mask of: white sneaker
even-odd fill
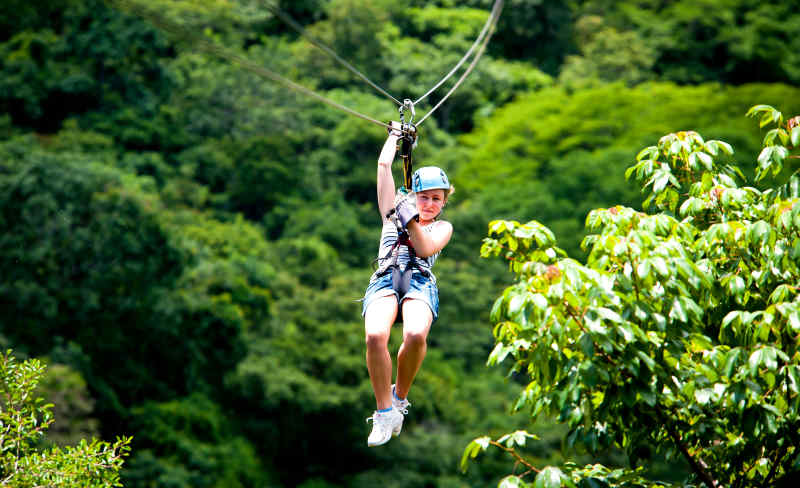
[[[385,444],[391,439],[392,435],[396,436],[400,434],[404,417],[403,414],[394,408],[387,412],[383,413],[375,411],[372,417],[367,418],[367,422],[373,420],[373,427],[368,439],[368,447],[374,447]]]
[[[393,384],[391,389],[392,399],[392,406],[403,414],[406,415],[408,414],[408,409],[411,405],[407,398],[402,400],[397,400],[395,393],[395,385]]]

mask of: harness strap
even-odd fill
[[[411,179],[413,171],[413,166],[412,153],[413,143],[410,138],[404,135],[400,141],[400,147],[399,152],[403,162],[403,167],[404,185],[407,191],[410,191],[412,187],[412,183]]]
[[[385,256],[380,260],[385,260],[392,257],[392,261],[384,263],[376,272],[376,276],[382,276],[394,269],[404,273],[415,267],[424,277],[429,277],[430,273],[419,264],[413,245],[410,240],[408,233],[404,230],[399,232],[397,241],[392,246]],[[409,253],[409,261],[405,268],[401,270],[398,263],[399,249],[401,245],[407,246]]]
[[[417,141],[417,133],[416,126],[412,123],[415,116],[414,102],[409,99],[405,99],[403,105],[399,108],[401,123],[402,136],[398,141],[398,151],[403,161],[404,186],[407,191],[411,191],[412,185],[411,179],[413,171],[412,150],[416,147]],[[410,117],[406,123],[406,117],[407,113]]]

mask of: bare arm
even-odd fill
[[[397,142],[401,132],[392,131],[387,138],[378,159],[377,174],[377,199],[381,218],[385,220],[388,212],[394,208],[395,188],[391,167],[394,160],[397,148]],[[396,122],[392,122],[394,128]]]
[[[421,225],[415,220],[411,220],[407,225],[406,229],[417,256],[424,258],[432,255],[442,250],[448,243],[452,235],[453,229],[452,224],[446,221],[438,221],[431,230],[431,232],[425,231]]]

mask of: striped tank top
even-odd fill
[[[378,269],[371,275],[370,282],[375,281],[381,273],[379,272],[391,262],[393,258],[390,252],[395,243],[398,241],[398,231],[396,225],[390,221],[384,221],[378,251]],[[434,284],[436,283],[436,279],[431,269],[441,251],[427,257],[416,257],[417,264],[428,272]],[[396,250],[398,254],[397,262],[401,269],[405,269],[409,261],[410,257],[408,246],[400,244]],[[424,230],[430,233],[438,221],[435,221],[423,227]]]

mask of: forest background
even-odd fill
[[[494,343],[488,311],[512,277],[503,263],[478,258],[490,219],[538,220],[554,230],[560,246],[578,258],[588,210],[618,204],[641,207],[641,193],[623,177],[639,150],[669,132],[691,129],[732,144],[742,170],[751,171],[764,133],[743,115],[755,103],[773,104],[786,114],[800,114],[800,13],[792,1],[568,1],[508,0],[489,50],[469,79],[422,128],[415,161],[445,167],[457,189],[444,214],[455,226],[454,238],[437,264],[442,312],[431,333],[428,356],[411,394],[413,406],[402,435],[380,450],[366,448],[366,423],[374,404],[366,370],[359,300],[372,269],[380,226],[375,200],[375,161],[386,132],[261,78],[227,61],[192,50],[192,45],[111,4],[93,0],[7,1],[0,8],[0,346],[49,363],[43,394],[57,405],[49,442],[70,443],[81,437],[133,435],[132,453],[121,474],[127,487],[255,487],[488,486],[508,470],[509,460],[491,454],[464,474],[457,469],[464,447],[474,436],[526,427],[544,439],[526,452],[534,461],[620,459],[621,453],[570,453],[561,444],[562,429],[554,424],[528,425],[525,414],[510,415],[516,380],[485,364]],[[412,98],[426,92],[466,52],[488,16],[491,1],[286,0],[278,4],[307,29],[395,96]],[[164,18],[351,107],[385,121],[398,118],[396,109],[269,13],[268,1],[154,0],[146,3]],[[680,470],[653,460],[652,477],[667,480]]]

